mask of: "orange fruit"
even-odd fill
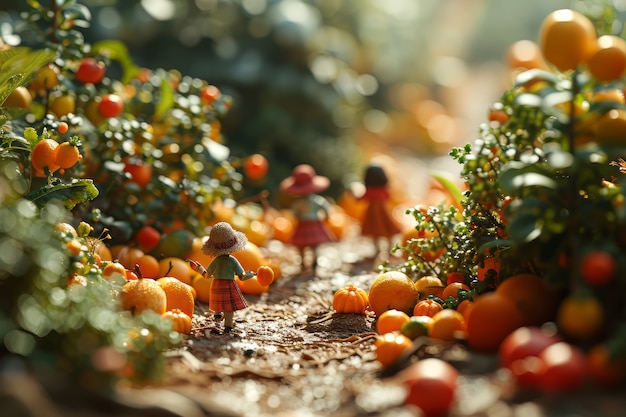
[[[135,266],[139,268],[142,276],[146,278],[151,278],[155,279],[160,277],[160,268],[159,261],[153,256],[145,254],[135,259]]]
[[[257,270],[257,279],[260,285],[264,286],[268,286],[273,282],[274,278],[274,272],[272,268],[266,265],[262,265],[264,266],[260,266]]]
[[[94,255],[98,255],[102,261],[112,261],[113,259],[110,249],[106,245],[103,241],[94,237],[85,237],[86,243],[89,249]]]
[[[390,332],[376,337],[375,348],[376,357],[383,367],[387,367],[391,365],[408,349],[412,347],[413,343],[411,339],[398,332]]]
[[[581,296],[571,295],[562,300],[558,308],[556,322],[559,330],[569,337],[581,340],[588,340],[600,333],[603,327],[605,318],[604,310],[601,303],[597,298],[590,296]]]
[[[61,117],[71,113],[75,113],[75,97],[69,94],[64,94],[58,96],[53,99],[50,105],[50,109],[56,116]]]
[[[451,341],[464,338],[466,331],[466,324],[464,316],[459,312],[453,309],[444,309],[432,315],[432,322],[429,334],[431,338],[447,341]]]
[[[126,269],[121,263],[117,262],[108,262],[104,267],[102,271],[102,275],[104,279],[111,280],[122,280],[126,281]]]
[[[512,332],[524,324],[524,318],[512,300],[499,293],[493,292],[488,292],[476,297],[470,312],[467,318],[467,339],[469,347],[477,351],[492,352],[497,351],[503,340]]]
[[[384,311],[392,309],[399,310],[411,315],[418,298],[418,293],[412,280],[405,274],[399,271],[387,271],[377,276],[370,286],[368,296],[371,310],[379,317]]]
[[[31,153],[31,163],[36,172],[43,174],[46,167],[51,172],[56,171],[59,167],[54,160],[55,152],[59,144],[54,139],[43,139],[34,146]]]
[[[76,164],[82,157],[78,148],[78,147],[68,142],[63,142],[55,149],[54,162],[60,167],[66,169],[70,168]]]
[[[626,69],[626,41],[619,36],[611,35],[604,35],[597,38],[597,49],[589,59],[587,63],[587,67],[592,76],[597,80],[603,82],[608,82],[616,80],[622,77]]]
[[[415,287],[418,292],[420,299],[424,299],[431,295],[441,298],[443,290],[445,287],[442,282],[438,277],[432,276],[425,276],[418,278],[415,282]]]
[[[182,311],[178,309],[173,309],[167,311],[161,315],[163,318],[171,320],[173,325],[173,329],[179,333],[183,334],[187,334],[191,333],[192,327],[192,318],[188,315]]]
[[[465,299],[458,304],[456,310],[462,314],[467,322],[469,315],[474,305],[474,301],[467,299]]]
[[[165,292],[161,286],[154,280],[150,279],[139,279],[130,281],[124,284],[120,293],[121,303],[123,309],[129,311],[133,314],[138,314],[146,310],[152,310],[158,314],[162,314],[166,311],[167,303],[167,297]]]
[[[447,285],[444,289],[441,296],[442,299],[445,300],[449,297],[456,299],[458,299],[458,294],[459,290],[470,291],[470,287],[464,283],[458,282],[454,282]]]
[[[368,306],[369,306],[369,300],[366,292],[352,284],[348,284],[342,288],[336,290],[333,296],[333,308],[337,313],[365,314]]]
[[[157,282],[165,292],[167,300],[166,307],[167,311],[175,309],[178,309],[191,317],[193,316],[195,304],[192,287],[189,285],[184,283],[173,277],[162,277],[157,280]]]
[[[255,295],[259,295],[268,291],[269,286],[264,286],[260,284],[256,276],[246,280],[242,280],[237,277],[235,279],[242,293],[246,294]]]
[[[383,334],[395,331],[401,331],[403,325],[410,320],[410,316],[404,312],[395,309],[391,309],[382,313],[377,319],[376,324],[376,328],[379,334]]]
[[[495,292],[504,296],[512,301],[517,309],[523,316],[525,325],[541,325],[546,322],[554,319],[554,315],[558,304],[558,295],[541,277],[531,274],[519,274],[508,277],[497,286]]]
[[[432,317],[436,313],[443,310],[443,306],[434,300],[430,299],[425,299],[417,302],[413,310],[413,316],[428,316]]]
[[[622,357],[612,358],[606,345],[602,344],[598,344],[591,347],[586,354],[587,372],[591,380],[603,386],[610,387],[616,386],[626,380],[626,360]]]
[[[530,40],[519,40],[508,46],[506,53],[506,62],[509,68],[513,70],[517,70],[521,69],[525,70],[537,68],[545,68],[545,64],[538,44]]]
[[[202,236],[193,238],[191,250],[186,253],[185,258],[193,260],[198,262],[206,268],[215,258],[215,256],[211,255],[204,254],[201,249],[204,243],[208,238],[208,236]]]
[[[269,264],[265,258],[262,254],[260,248],[255,244],[249,241],[243,249],[233,252],[231,255],[238,259],[245,271],[256,271],[260,266]]]
[[[3,107],[13,107],[25,109],[29,109],[32,104],[32,97],[29,91],[26,87],[22,86],[18,86],[15,90],[12,91],[6,99],[1,105]]]
[[[159,277],[169,276],[173,277],[186,284],[192,284],[192,278],[196,273],[186,261],[177,257],[166,257],[159,260]]]
[[[209,278],[205,277],[200,274],[195,274],[192,279],[192,285],[196,292],[196,299],[200,301],[208,304],[209,303],[211,287],[213,282],[213,278]]]
[[[401,237],[402,247],[409,247],[415,255],[422,257],[426,262],[431,262],[439,258],[444,251],[444,249],[432,250],[422,253],[418,243],[416,242],[412,242],[413,239],[428,239],[438,236],[437,232],[429,230],[418,230],[414,227],[412,227],[407,229],[403,232]],[[402,252],[403,256],[406,258],[413,255],[406,252]]]
[[[135,271],[135,261],[140,257],[144,255],[144,253],[141,249],[129,246],[124,246],[119,250],[117,257],[118,262],[122,263],[127,269]]]
[[[608,145],[615,144],[623,144],[626,139],[626,110],[619,108],[609,110],[597,120],[596,129],[596,142],[601,145],[608,144]]]
[[[588,61],[597,48],[596,43],[597,34],[593,23],[584,15],[576,11],[568,9],[559,9],[549,14],[541,24],[539,36],[539,44],[545,60],[561,71],[574,70],[580,65]]]

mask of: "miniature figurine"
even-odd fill
[[[326,222],[329,214],[330,204],[325,198],[317,193],[329,188],[330,180],[324,176],[317,175],[313,167],[307,164],[300,164],[293,169],[291,176],[284,179],[280,184],[280,190],[287,195],[296,197],[292,205],[292,209],[297,222],[294,232],[291,238],[291,243],[299,249],[302,263],[302,270],[306,269],[305,258],[305,249],[310,247],[312,254],[311,268],[315,269],[317,265],[317,246],[323,243],[332,242],[337,240]]]
[[[364,178],[365,192],[359,199],[367,201],[367,206],[361,219],[361,235],[368,236],[372,238],[378,250],[381,250],[381,243],[385,243],[390,251],[392,237],[400,233],[402,229],[398,221],[392,216],[388,201],[390,197],[388,186],[388,178],[382,166],[375,163],[370,163],[365,170]]]
[[[244,248],[247,243],[247,237],[241,232],[234,230],[230,224],[225,222],[218,222],[210,230],[209,237],[202,247],[202,252],[208,255],[216,256],[214,260],[210,263],[206,270],[196,262],[192,262],[192,266],[197,267],[202,274],[214,278],[211,288],[209,300],[209,308],[216,313],[216,317],[224,316],[224,331],[228,333],[234,328],[234,315],[235,311],[247,308],[247,303],[243,296],[239,287],[235,281],[235,275],[242,280],[250,279],[255,276],[255,272],[245,272],[239,261],[231,253]]]

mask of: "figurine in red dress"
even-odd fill
[[[317,246],[323,243],[332,242],[337,240],[327,224],[330,206],[328,201],[318,193],[328,188],[331,180],[324,176],[317,175],[313,167],[307,164],[301,164],[294,168],[291,176],[283,180],[280,184],[280,190],[287,195],[296,197],[292,205],[292,209],[297,222],[291,241],[293,245],[299,248],[303,269],[305,269],[305,249],[310,247],[313,253],[312,268],[315,269],[317,262]]]
[[[359,198],[368,202],[361,221],[361,235],[373,238],[376,245],[379,250],[381,242],[387,243],[388,249],[391,249],[391,239],[402,231],[400,224],[392,215],[389,203],[390,194],[388,188],[388,178],[382,166],[372,163],[366,167],[364,176],[365,194]]]

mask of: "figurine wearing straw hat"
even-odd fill
[[[257,275],[253,272],[246,272],[238,260],[231,253],[244,248],[247,243],[247,237],[241,232],[234,230],[228,222],[218,222],[211,229],[209,235],[202,248],[204,254],[216,256],[206,270],[196,262],[192,261],[192,266],[204,275],[214,278],[211,288],[209,300],[209,308],[218,314],[223,312],[224,320],[224,332],[230,332],[234,326],[234,315],[235,311],[247,308],[247,304],[235,279],[236,275],[242,280],[249,279]]]
[[[293,169],[291,176],[283,180],[280,184],[280,190],[287,195],[297,197],[292,204],[292,209],[297,222],[291,241],[293,245],[299,248],[302,262],[303,270],[305,266],[304,252],[307,247],[311,248],[313,253],[312,268],[317,266],[317,246],[323,243],[336,241],[336,238],[325,222],[329,214],[329,202],[318,193],[328,188],[331,180],[324,176],[317,175],[313,167],[307,164],[300,164]]]

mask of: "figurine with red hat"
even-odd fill
[[[287,195],[295,197],[292,205],[292,209],[297,222],[291,241],[293,245],[299,248],[302,261],[303,270],[305,266],[304,250],[311,247],[313,253],[312,268],[317,266],[317,247],[323,243],[332,242],[337,240],[325,221],[329,214],[330,204],[324,197],[318,194],[329,187],[330,181],[327,177],[318,175],[313,167],[308,164],[300,164],[293,169],[291,176],[284,179],[280,184],[280,190]]]
[[[209,299],[209,308],[215,312],[217,317],[224,315],[224,332],[230,332],[234,326],[234,315],[235,311],[247,308],[247,304],[235,279],[237,275],[242,281],[256,276],[254,272],[246,272],[238,260],[230,253],[243,249],[247,243],[247,237],[241,232],[234,230],[228,222],[218,222],[211,228],[208,238],[202,246],[202,252],[215,257],[206,270],[195,261],[190,261],[193,267],[203,274],[213,278]]]

